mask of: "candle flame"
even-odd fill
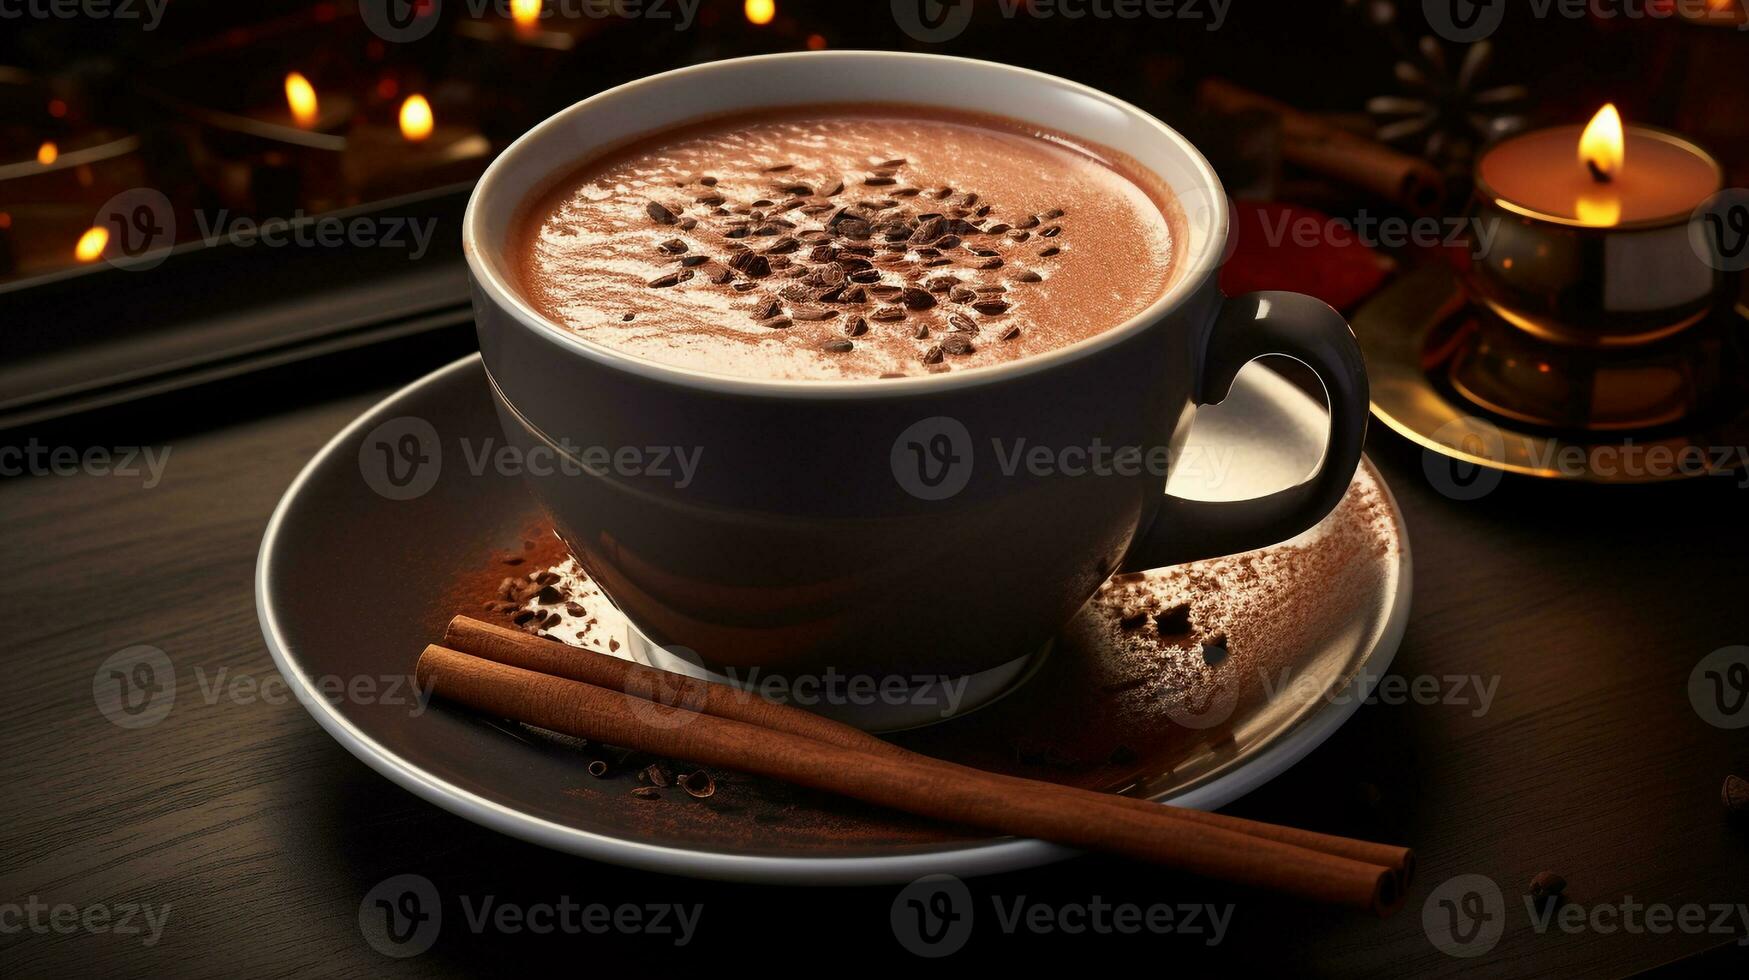
[[[409,141],[416,142],[423,140],[430,136],[434,128],[434,120],[432,110],[428,101],[423,95],[415,94],[408,97],[402,104],[399,115],[399,125],[403,137]]]
[[[284,85],[287,102],[295,124],[301,128],[307,129],[314,126],[318,118],[319,104],[316,91],[311,83],[301,74],[294,71],[286,76]]]
[[[51,141],[46,141],[39,147],[36,157],[38,163],[44,166],[52,165],[59,158],[59,151],[57,145]]]
[[[776,16],[776,5],[775,0],[745,0],[744,11],[747,20],[757,26],[763,26],[769,24]]]
[[[1622,170],[1625,154],[1625,141],[1621,117],[1613,104],[1606,104],[1596,114],[1584,129],[1579,142],[1578,153],[1580,161],[1598,182],[1609,182]]]
[[[101,258],[109,242],[109,232],[105,227],[95,226],[85,231],[79,239],[75,247],[75,258],[82,263],[89,263]]]
[[[510,12],[514,22],[518,28],[524,31],[530,31],[537,27],[542,14],[543,0],[511,0]]]

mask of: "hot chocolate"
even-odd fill
[[[542,314],[596,343],[658,362],[719,374],[791,379],[866,379],[960,370],[1006,362],[1063,347],[1119,325],[1159,299],[1172,279],[1178,208],[1162,183],[1119,154],[1006,119],[905,106],[833,105],[715,118],[649,137],[585,163],[526,204],[512,242],[525,295]]]

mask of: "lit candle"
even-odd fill
[[[352,190],[367,198],[401,195],[471,180],[483,168],[491,153],[491,142],[475,128],[444,122],[435,116],[431,102],[422,94],[412,93],[401,103],[393,127],[371,122],[360,123],[348,134],[343,169]]]
[[[1721,187],[1722,175],[1717,163],[1703,151],[1678,137],[1648,128],[1624,127],[1614,105],[1605,105],[1585,128],[1575,125],[1538,130],[1505,140],[1486,152],[1479,164],[1478,181],[1503,206],[1534,217],[1552,217],[1591,226],[1612,226],[1687,216]]]
[[[529,36],[539,32],[541,19],[543,12],[543,0],[511,0],[510,11],[514,23],[519,33],[524,36]]]
[[[1695,211],[1723,186],[1723,168],[1706,152],[1678,136],[1645,127],[1624,126],[1613,104],[1604,106],[1588,124],[1547,128],[1511,137],[1488,149],[1477,161],[1474,215],[1480,244],[1467,280],[1473,296],[1500,318],[1544,340],[1584,346],[1630,346],[1666,337],[1703,319],[1719,301],[1726,285],[1718,271],[1699,259],[1689,245],[1687,225]]]
[[[285,76],[283,87],[285,99],[283,108],[267,111],[264,118],[277,125],[289,125],[296,129],[319,133],[332,133],[344,128],[353,111],[353,101],[345,95],[321,95],[311,81],[300,72],[292,71]]]
[[[46,96],[36,78],[20,74],[0,78],[0,102],[10,113],[7,126],[0,126],[0,282],[58,272],[72,265],[94,262],[104,256],[104,250],[89,237],[94,214],[105,199],[146,181],[137,138],[72,119],[66,102]]]
[[[764,26],[770,24],[776,16],[776,5],[775,0],[744,0],[744,15],[749,22],[757,26]]]

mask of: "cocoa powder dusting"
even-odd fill
[[[914,750],[969,765],[1074,785],[1151,795],[1168,792],[1214,770],[1250,742],[1275,734],[1329,693],[1325,680],[1346,681],[1347,674],[1326,664],[1317,675],[1305,661],[1312,650],[1345,650],[1371,637],[1356,627],[1377,628],[1394,591],[1400,533],[1385,492],[1371,469],[1363,466],[1339,508],[1319,526],[1291,541],[1253,552],[1166,569],[1117,576],[1106,583],[1059,636],[1050,655],[1024,686],[994,704],[938,725],[891,737]],[[680,761],[633,759],[634,765],[610,765],[605,778],[591,779],[580,762],[578,782],[554,790],[589,804],[580,821],[631,822],[641,839],[775,852],[850,850],[981,837],[828,795],[732,773],[712,772],[714,793],[692,797],[676,786],[660,788],[659,799],[634,798],[633,787],[655,788],[645,774],[652,763],[678,775],[697,768]],[[457,585],[442,616],[458,611],[603,653],[627,658],[629,626],[546,525],[534,525],[519,550],[496,553]]]

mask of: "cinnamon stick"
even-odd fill
[[[1281,121],[1284,158],[1306,169],[1377,194],[1415,212],[1430,212],[1443,200],[1445,177],[1430,162],[1334,126],[1314,115],[1220,79],[1207,79],[1198,86],[1198,100],[1204,107],[1223,115],[1252,110],[1267,112]]]
[[[991,773],[916,753],[852,727],[801,709],[774,703],[743,690],[654,668],[459,615],[448,624],[441,645],[490,660],[696,710],[700,712],[869,753],[952,770],[963,776],[972,772],[1009,783],[1013,792],[1059,794],[1162,818],[1197,823],[1389,868],[1397,877],[1397,892],[1405,892],[1413,875],[1414,855],[1409,848],[1354,839],[1040,781]]]
[[[1137,812],[1074,801],[1062,795],[1015,793],[1009,784],[973,769],[960,773],[642,699],[632,695],[431,645],[422,653],[415,672],[421,688],[482,711],[565,734],[776,779],[939,820],[1138,858],[1174,869],[1321,902],[1386,914],[1400,902],[1395,875],[1387,868],[1187,821],[1166,824]]]

